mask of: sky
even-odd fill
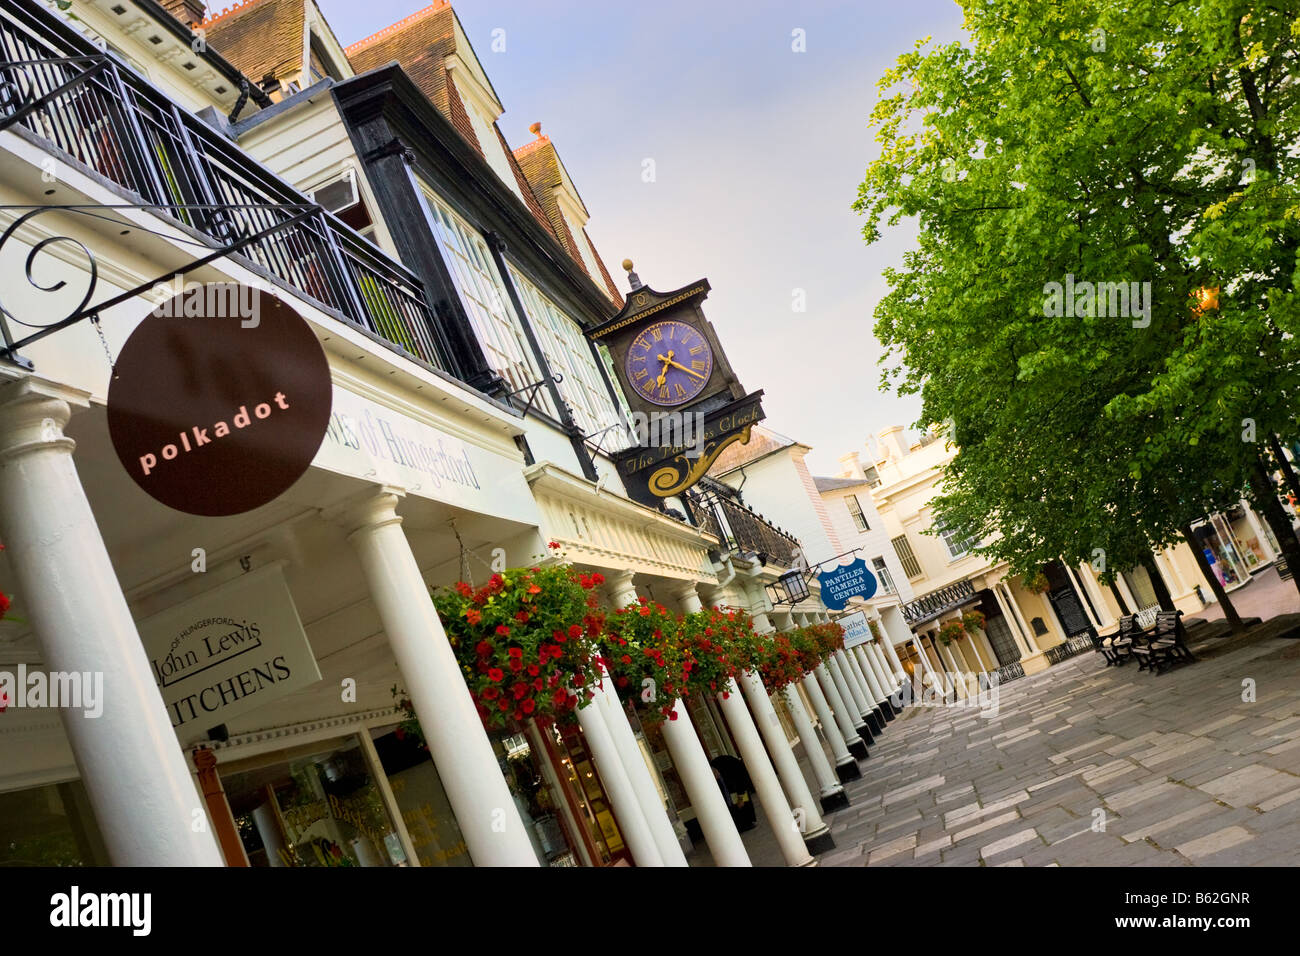
[[[506,111],[498,122],[512,149],[533,139],[528,126],[537,120],[555,145],[590,213],[589,234],[622,291],[628,289],[620,261],[631,258],[642,281],[656,291],[673,290],[706,276],[712,288],[704,307],[741,382],[749,391],[764,389],[765,425],[814,448],[807,461],[815,474],[836,474],[840,455],[857,450],[868,460],[867,437],[892,424],[913,425],[920,413],[919,398],[880,391],[882,348],[872,334],[875,304],[888,289],[881,271],[897,264],[914,239],[915,227],[904,223],[867,247],[851,205],[876,148],[868,120],[878,96],[876,81],[895,59],[925,35],[940,43],[961,38],[961,11],[953,0],[817,0],[799,3],[764,0],[663,0],[636,4],[591,0],[459,0],[452,4]],[[424,7],[423,0],[317,0],[340,42],[346,46]]]

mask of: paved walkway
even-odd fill
[[[1241,646],[1223,645],[1204,659],[1157,675],[1139,672],[1134,664],[1107,668],[1098,654],[1083,655],[1002,687],[997,715],[986,719],[973,709],[912,707],[890,724],[863,765],[864,778],[847,786],[852,805],[828,818],[838,846],[819,858],[821,866],[964,865],[1294,865],[1300,862],[1300,641],[1270,638]],[[1246,680],[1255,682],[1255,701],[1242,701]],[[779,865],[781,861],[759,854],[755,865]]]
[[[1238,614],[1243,618],[1257,617],[1267,619],[1280,614],[1293,613],[1300,609],[1300,596],[1292,579],[1282,580],[1275,567],[1270,567],[1253,575],[1250,581],[1237,590],[1229,592],[1228,596]],[[1221,604],[1214,602],[1192,617],[1209,621],[1222,620],[1224,616]]]

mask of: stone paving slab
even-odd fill
[[[1269,637],[1250,644],[1231,639],[1193,645],[1199,660],[1155,676],[1130,666],[1107,668],[1099,655],[1080,655],[1038,674],[1002,685],[996,714],[987,717],[968,709],[913,706],[886,727],[861,765],[864,777],[845,786],[852,806],[827,817],[839,845],[818,859],[822,866],[1218,866],[1300,864],[1300,648],[1296,641]],[[1258,697],[1243,701],[1243,679],[1254,680]]]

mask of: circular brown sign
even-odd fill
[[[178,511],[203,516],[232,515],[252,510],[278,497],[306,471],[322,443],[330,417],[332,389],[327,359],[312,329],[295,310],[268,293],[241,285],[187,283],[183,290],[154,309],[128,338],[117,360],[108,394],[108,425],[114,449],[131,478],[154,499]]]

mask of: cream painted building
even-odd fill
[[[957,452],[939,432],[911,442],[900,425],[879,431],[868,477],[876,506],[915,596],[905,607],[905,614],[916,638],[911,647],[910,667],[998,669],[1004,678],[1040,671],[1056,660],[1088,648],[1084,639],[1091,629],[1103,636],[1115,632],[1121,615],[1135,613],[1147,623],[1159,607],[1157,592],[1145,567],[1123,570],[1112,587],[1104,586],[1091,564],[1069,567],[1058,561],[1046,566],[1037,582],[1008,576],[1006,562],[993,563],[973,552],[976,542],[962,540],[939,525],[930,502],[940,493],[944,469]],[[1232,514],[1211,516],[1197,525],[1198,534],[1228,578],[1228,588],[1241,585],[1252,570],[1268,566],[1277,552],[1259,521],[1244,503]],[[1201,610],[1211,595],[1187,544],[1153,554],[1153,563],[1176,608],[1190,614]],[[938,638],[939,627],[972,608],[985,614],[985,628],[945,645]],[[856,453],[841,459],[843,477],[864,473]]]

